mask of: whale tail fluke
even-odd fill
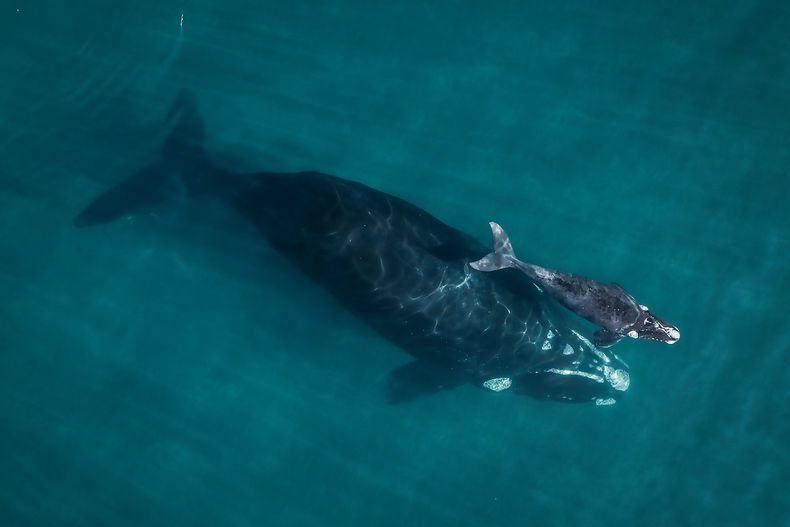
[[[495,222],[488,222],[491,228],[493,240],[493,251],[479,260],[469,263],[473,269],[484,272],[491,272],[515,266],[515,255],[509,238],[507,234],[500,225]]]
[[[203,145],[205,132],[203,121],[197,110],[197,104],[193,94],[183,91],[177,96],[168,113],[166,123],[175,123],[163,146],[161,159],[138,171],[96,197],[73,220],[74,226],[83,227],[112,222],[120,218],[137,216],[143,214],[153,214],[162,209],[171,208],[188,197],[216,193],[224,174],[208,161]]]

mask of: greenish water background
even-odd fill
[[[0,513],[3,525],[611,525],[788,525],[788,373],[788,171],[790,160],[790,9],[785,2],[347,2],[142,2],[5,2],[0,15],[0,294]],[[485,240],[490,218],[506,225],[524,259],[622,284],[681,328],[683,339],[673,347],[625,341],[618,351],[632,365],[630,393],[614,407],[546,403],[464,387],[398,407],[385,403],[385,375],[409,358],[357,321],[256,238],[248,226],[211,202],[185,204],[168,216],[84,230],[71,228],[71,219],[91,197],[158,156],[168,104],[183,87],[195,91],[207,123],[209,148],[218,164],[243,170],[324,170],[399,195]]]

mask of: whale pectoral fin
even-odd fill
[[[465,376],[455,371],[449,370],[447,365],[429,360],[421,360],[417,359],[397,368],[389,373],[387,381],[387,400],[392,404],[404,403],[445,390],[455,388],[466,382]]]
[[[593,343],[598,347],[603,348],[607,348],[612,346],[621,340],[623,336],[613,332],[606,329],[602,329],[593,334]]]

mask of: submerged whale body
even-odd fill
[[[629,386],[627,367],[613,352],[598,349],[572,328],[562,309],[521,274],[511,269],[498,273],[477,273],[468,265],[489,252],[484,245],[411,203],[364,185],[318,172],[231,174],[211,165],[203,149],[203,127],[193,97],[184,93],[177,99],[170,117],[178,120],[164,147],[163,158],[97,197],[74,221],[77,226],[91,226],[145,211],[173,200],[173,194],[213,196],[224,201],[258,228],[268,242],[322,287],[328,290],[342,305],[412,356],[413,360],[390,374],[388,387],[391,400],[400,401],[467,383],[497,391],[508,390],[543,399],[613,404]]]

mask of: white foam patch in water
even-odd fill
[[[615,369],[608,366],[604,366],[604,374],[608,382],[615,390],[622,391],[626,391],[630,384],[630,376],[627,371],[619,369]]]

